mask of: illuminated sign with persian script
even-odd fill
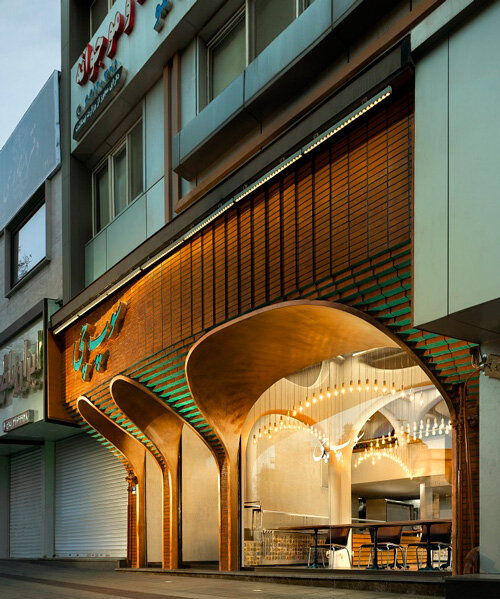
[[[127,308],[126,302],[120,302],[113,312],[111,316],[100,333],[95,336],[95,326],[88,324],[82,326],[80,337],[78,341],[74,343],[73,350],[73,367],[75,372],[81,371],[82,380],[87,381],[91,380],[94,372],[102,372],[106,370],[109,357],[109,349],[95,353],[95,357],[91,357],[93,353],[110,340],[117,337],[122,327]]]

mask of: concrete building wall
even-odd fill
[[[500,520],[498,516],[498,507],[500,503],[500,490],[498,482],[498,474],[500,470],[500,456],[498,450],[498,410],[500,391],[500,380],[480,375],[480,398],[479,407],[480,429],[479,471],[480,489],[480,567],[482,572],[500,574]],[[484,348],[489,352],[500,354],[500,346],[498,344]]]
[[[32,308],[44,297],[57,300],[62,298],[62,208],[61,185],[61,170],[45,183],[46,215],[47,261],[42,268],[32,276],[28,274],[25,282],[21,281],[14,292],[8,298],[3,292],[0,296],[0,333]],[[10,241],[9,235],[4,233],[0,238],[0,289],[5,290],[5,281],[7,266],[8,245]]]
[[[491,257],[497,248],[500,207],[497,198],[500,176],[497,161],[500,122],[495,116],[500,99],[497,59],[500,49],[500,40],[497,33],[500,22],[500,3],[490,3],[483,10],[457,29],[448,34],[416,60],[415,103],[415,214],[414,325],[421,326],[498,298],[500,294],[500,278],[493,275]],[[497,320],[492,322],[474,322],[478,327],[497,331],[500,324]],[[464,331],[470,322],[467,317],[457,317]],[[414,44],[421,42],[421,30]],[[470,3],[457,2],[462,8]]]
[[[415,100],[415,197],[414,292],[413,317],[415,325],[438,333],[460,335],[482,342],[481,353],[500,353],[497,340],[500,330],[498,307],[500,284],[494,259],[498,253],[500,210],[498,195],[500,176],[497,157],[500,126],[497,110],[500,99],[500,85],[498,74],[500,3],[463,0],[449,0],[412,33],[412,46],[416,59]],[[479,379],[479,526],[480,570],[486,573],[500,573],[500,552],[497,508],[500,499],[497,474],[499,466],[497,443],[499,381],[480,374]]]

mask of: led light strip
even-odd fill
[[[371,99],[366,102],[361,106],[352,112],[343,119],[335,124],[325,132],[321,134],[313,141],[302,148],[303,155],[309,152],[364,114],[392,94],[392,88],[389,86]]]
[[[110,295],[119,289],[133,278],[159,261],[201,230],[235,204],[243,199],[321,144],[384,100],[392,93],[392,88],[389,86],[346,116],[295,153],[284,160],[236,195],[178,239],[170,244],[163,250],[136,269],[94,300],[83,309],[55,329],[53,334],[58,334]]]

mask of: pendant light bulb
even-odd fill
[[[353,380],[351,380],[349,386],[349,390],[352,394],[354,386],[353,385]]]
[[[255,445],[257,442],[256,436],[254,433],[253,438],[253,444]]]
[[[366,391],[369,391],[370,389],[370,385],[369,380],[367,377],[365,385]]]
[[[316,395],[314,392],[312,399],[312,403],[315,404],[317,403],[317,400]]]
[[[293,408],[292,415],[295,417],[297,413],[297,411],[295,407],[295,405]]]
[[[262,433],[261,428],[259,428],[258,437],[261,438],[262,438]]]
[[[303,410],[302,402],[299,402],[299,412],[302,412]]]
[[[395,395],[396,391],[395,383],[394,382],[392,383],[391,394],[394,395]]]
[[[331,398],[331,394],[330,387],[328,387],[327,390],[327,398],[329,399]]]
[[[335,384],[334,389],[334,396],[338,396],[338,389],[337,384]]]
[[[385,394],[387,391],[387,385],[385,379],[383,382],[382,392]]]
[[[377,392],[378,390],[378,382],[376,378],[374,381],[374,391]]]
[[[342,383],[341,392],[342,395],[346,394],[345,393],[345,385],[346,384]]]
[[[310,402],[308,397],[306,397],[305,406],[307,408],[311,407],[310,406]]]
[[[323,401],[324,397],[322,388],[320,391],[319,398],[320,401]]]
[[[362,387],[361,382],[361,381],[362,380],[358,379],[358,384],[357,386],[358,392],[361,392]]]

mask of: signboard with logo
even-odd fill
[[[85,89],[85,96],[83,101],[76,106],[75,113],[77,120],[73,128],[73,140],[79,140],[123,85],[125,81],[126,70],[116,58],[121,38],[132,34],[135,25],[137,5],[143,5],[146,0],[125,0],[123,8],[116,2],[94,38],[86,45],[73,70],[72,76],[77,86]]]
[[[0,419],[5,422],[28,411],[34,412],[29,418],[35,418],[35,414],[43,418],[43,321],[39,320],[9,340],[4,346],[0,347]],[[19,422],[28,423],[22,420],[27,417],[23,416]],[[7,432],[4,426],[3,432]]]
[[[25,412],[9,418],[4,421],[3,426],[3,432],[9,432],[30,423],[33,423],[35,420],[35,414],[34,410],[26,410]]]
[[[145,94],[147,85],[135,76],[144,70],[149,60],[156,55],[153,75],[151,67],[147,71],[147,82],[154,83],[162,74],[162,65],[159,52],[160,45],[165,45],[164,65],[174,52],[181,50],[186,35],[175,35],[167,48],[166,41],[173,31],[183,29],[191,35],[193,26],[186,17],[193,8],[195,0],[180,2],[173,0],[115,0],[110,10],[92,37],[86,44],[71,70],[71,111],[72,151],[75,151],[85,135],[107,110],[106,108],[120,92],[125,92],[128,86],[137,85]],[[223,4],[223,0],[214,0],[213,11]],[[104,129],[109,125],[104,121]],[[131,98],[124,98],[126,103]],[[99,130],[95,136],[99,137]]]
[[[103,327],[97,334],[94,326],[88,323],[83,325],[81,330],[79,339],[74,343],[73,350],[73,368],[75,372],[81,371],[82,380],[87,381],[91,380],[94,372],[102,372],[106,370],[110,354],[109,341],[117,337],[121,330],[128,305],[124,302],[119,302],[106,322]]]

